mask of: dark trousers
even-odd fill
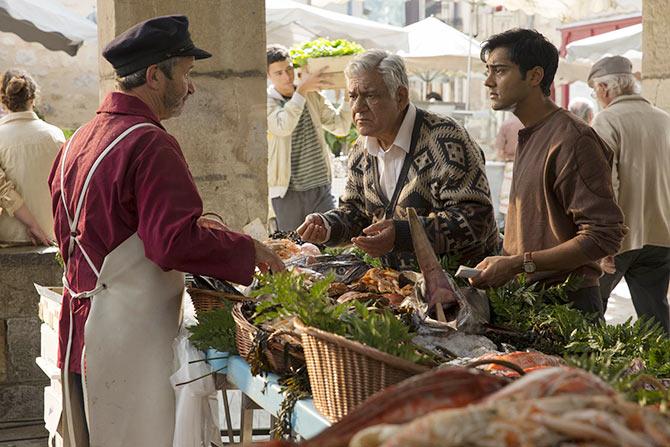
[[[624,276],[631,293],[632,301],[638,317],[646,317],[653,318],[661,324],[666,332],[670,333],[670,313],[667,296],[670,277],[670,247],[665,247],[646,245],[642,248],[625,252],[615,256],[615,262],[616,270],[614,274],[605,274],[600,280],[600,291],[604,310],[607,306],[607,302],[612,291]]]
[[[331,192],[331,186],[327,185],[303,191],[288,190],[284,197],[272,198],[272,205],[276,215],[277,229],[286,232],[295,230],[303,223],[306,216],[312,213],[322,213],[335,208],[335,200]]]
[[[604,321],[604,312],[600,296],[599,288],[595,286],[580,289],[571,292],[567,292],[566,296],[574,308],[588,315],[593,317],[593,320]]]

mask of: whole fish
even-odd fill
[[[457,329],[471,333],[480,333],[483,329],[483,324],[488,322],[490,318],[490,309],[486,295],[473,288],[458,289],[452,278],[443,270],[422,224],[413,208],[407,208],[407,213],[415,255],[424,278],[423,291],[423,296],[430,309],[434,306],[443,306],[445,315],[449,323]]]

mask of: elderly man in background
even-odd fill
[[[670,276],[670,115],[653,105],[639,94],[639,86],[632,72],[632,66],[629,60],[619,55],[600,60],[593,66],[588,79],[589,86],[593,88],[603,110],[595,116],[592,126],[614,153],[612,176],[614,189],[619,205],[623,211],[629,233],[623,241],[621,251],[614,258],[615,271],[602,277],[600,283],[602,300],[605,308],[612,289],[625,277],[638,316],[652,317],[660,322],[666,331],[670,332],[670,319],[667,295]]]
[[[437,255],[447,255],[471,266],[498,249],[498,237],[485,170],[483,153],[464,128],[450,118],[438,116],[415,107],[408,99],[408,79],[402,58],[381,50],[372,50],[358,56],[346,68],[349,98],[355,124],[360,135],[348,159],[348,179],[339,207],[322,214],[310,214],[298,231],[304,240],[335,245],[352,242],[371,256],[381,257],[384,264],[396,269],[409,268],[415,262],[406,212],[407,207],[415,208],[422,220]]]
[[[595,109],[593,103],[589,99],[585,98],[579,98],[579,97],[572,100],[569,105],[568,110],[576,116],[581,119],[588,124],[591,124],[594,116],[594,111]]]

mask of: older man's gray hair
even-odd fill
[[[592,119],[595,112],[595,108],[592,101],[586,98],[577,97],[571,100],[568,108],[569,111],[587,123],[591,124],[590,123]]]
[[[345,74],[348,79],[366,72],[376,70],[380,73],[389,92],[393,98],[397,99],[398,89],[401,86],[409,88],[409,82],[404,62],[402,57],[390,53],[384,50],[369,50],[355,57],[345,68]]]
[[[640,87],[639,83],[633,74],[624,73],[622,74],[611,74],[592,79],[593,85],[601,84],[605,84],[605,88],[610,97],[616,98],[616,97],[624,95],[640,94]]]

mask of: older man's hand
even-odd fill
[[[478,264],[475,268],[482,271],[479,275],[469,280],[474,287],[482,289],[492,287],[498,287],[505,284],[516,276],[522,263],[518,256],[495,256],[486,258]]]
[[[394,248],[396,234],[394,222],[391,218],[373,224],[363,229],[364,236],[353,237],[351,240],[356,246],[360,248],[372,257],[379,257],[388,253]]]
[[[317,214],[311,214],[306,217],[304,222],[296,231],[303,241],[313,243],[322,244],[327,241],[327,229],[323,221],[322,217]]]

